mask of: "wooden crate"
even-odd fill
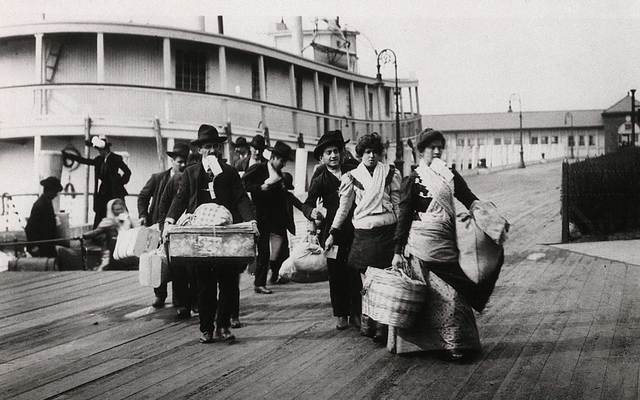
[[[248,263],[255,259],[257,252],[257,231],[251,223],[240,223],[231,225],[211,227],[195,226],[185,226],[173,227],[168,234],[168,252],[170,262],[229,262]]]

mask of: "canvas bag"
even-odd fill
[[[169,268],[167,258],[162,245],[153,251],[144,253],[140,256],[139,265],[139,281],[140,285],[155,288],[160,287],[162,283],[169,281]]]

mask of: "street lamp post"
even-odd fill
[[[523,153],[523,142],[522,119],[522,109],[521,98],[518,93],[512,93],[509,98],[509,107],[508,112],[512,112],[511,102],[513,97],[517,96],[518,101],[519,105],[519,125],[520,145],[520,163],[519,168],[525,168]]]
[[[571,153],[571,159],[575,158],[574,157],[574,153],[575,137],[573,136],[573,132],[574,118],[572,113],[570,112],[566,112],[564,116],[564,122],[565,126],[570,118],[570,127],[569,136],[570,144],[569,142]]]
[[[395,53],[393,50],[386,48],[377,53],[377,73],[376,78],[379,85],[383,84],[380,71],[381,63],[386,64],[393,62],[394,67],[395,79],[394,93],[395,97],[395,133],[396,149],[395,166],[402,175],[403,171],[403,167],[404,163],[403,158],[403,148],[401,138],[400,126],[399,95],[397,68],[397,58]]]
[[[635,146],[635,111],[636,106],[635,105],[635,95],[636,89],[632,89],[630,90],[631,94],[631,146]]]

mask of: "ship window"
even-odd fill
[[[207,65],[206,61],[206,57],[204,53],[191,51],[176,50],[176,88],[183,90],[206,92],[206,69]]]

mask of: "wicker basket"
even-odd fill
[[[412,326],[425,303],[427,294],[425,282],[411,278],[402,270],[391,268],[384,269],[368,268],[366,272],[366,276],[363,287],[362,306],[362,313],[379,322],[399,328],[408,328]]]

